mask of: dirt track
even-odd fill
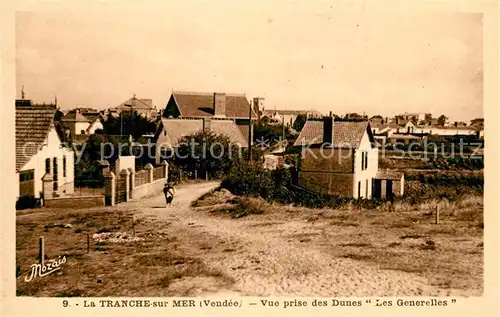
[[[362,262],[333,256],[327,250],[333,246],[327,244],[308,243],[308,236],[317,235],[318,227],[299,217],[290,217],[271,215],[258,215],[237,219],[231,219],[193,210],[190,206],[190,202],[218,186],[218,183],[204,183],[177,187],[177,196],[174,207],[166,209],[163,194],[136,202],[117,205],[121,209],[133,209],[138,218],[164,228],[181,242],[184,250],[193,254],[204,252],[202,259],[208,265],[221,270],[236,282],[229,289],[220,287],[202,278],[179,282],[178,288],[189,287],[192,295],[208,295],[237,294],[247,296],[294,296],[357,296],[474,295],[448,289],[444,290],[430,286],[426,279],[411,273],[389,270],[384,270]]]

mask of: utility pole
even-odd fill
[[[253,138],[252,123],[252,111],[253,101],[250,101],[249,108],[249,125],[248,138],[248,161],[251,161],[252,157],[252,143]]]
[[[249,154],[248,159],[250,161],[252,156],[251,155],[252,151],[253,137],[253,130],[252,125],[253,127],[252,116],[252,109],[256,107],[256,112],[257,112],[259,111],[260,107],[260,101],[265,99],[262,97],[254,97],[252,101],[250,102],[249,113],[249,117],[248,115],[249,121],[249,125],[248,146],[248,150]],[[258,120],[259,118],[259,114],[257,113],[257,118]]]
[[[285,143],[285,128],[284,113],[282,116],[282,142],[284,146]]]

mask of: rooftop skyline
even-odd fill
[[[390,116],[406,112],[430,112],[436,117],[444,113],[453,121],[466,121],[483,116],[483,39],[481,14],[434,12],[425,10],[383,11],[380,3],[340,3],[336,4],[288,3],[277,2],[272,5],[245,2],[236,4],[176,2],[162,5],[103,5],[99,10],[82,8],[76,11],[56,11],[18,12],[16,22],[16,65],[17,97],[21,98],[21,85],[28,99],[38,102],[53,102],[55,94],[62,109],[81,107],[101,109],[116,106],[136,94],[138,98],[151,98],[157,108],[164,108],[173,90],[210,92],[245,93],[248,99],[259,96],[264,98],[265,109],[315,109],[325,114],[331,111],[337,114],[356,112],[360,114]]]

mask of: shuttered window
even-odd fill
[[[53,188],[55,191],[58,190],[58,169],[57,158],[53,158]]]
[[[66,160],[66,156],[63,156],[63,162],[62,160],[63,166],[63,177],[66,177],[66,164],[67,164]]]

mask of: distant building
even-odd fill
[[[246,140],[248,140],[249,132],[249,124],[250,104],[244,94],[225,93],[213,92],[215,93],[174,91],[171,96],[163,112],[162,118],[192,118],[196,119],[207,118],[215,118],[229,119],[234,121]],[[252,121],[256,121],[258,117],[255,109],[251,109]]]
[[[74,190],[74,154],[71,148],[67,147],[61,140],[61,136],[58,132],[54,123],[54,118],[56,111],[55,106],[31,105],[31,102],[24,100],[16,102],[16,120],[15,124],[16,136],[16,177],[14,186],[17,191],[17,197],[26,196],[32,196],[40,198],[43,187],[43,183],[42,179],[47,175],[53,179],[53,189],[55,196],[62,196],[66,194],[71,194]]]
[[[417,124],[422,121],[425,121],[430,115],[431,114],[421,113],[410,113],[406,112],[404,113],[399,115],[396,117],[401,117],[402,119],[407,121],[412,119],[416,120]]]
[[[477,118],[472,120],[471,119],[471,123],[470,125],[477,128],[482,128],[480,129],[484,128],[484,118]]]
[[[127,100],[114,108],[114,111],[110,111],[111,116],[114,114],[119,115],[123,112],[136,112],[140,115],[147,118],[151,118],[155,119],[157,112],[156,108],[153,104],[152,99],[139,99],[134,95],[133,97]]]
[[[273,110],[263,110],[262,113],[261,120],[266,121],[270,123],[283,124],[289,128],[293,127],[296,120],[299,115],[303,115],[307,117],[319,117],[322,115],[318,111],[312,110],[292,110],[277,109]]]
[[[87,112],[82,114],[80,109],[74,109],[66,114],[61,120],[63,123],[69,130],[73,138],[77,138],[81,136],[86,136],[94,134],[96,130],[103,130],[102,117],[99,112]]]

